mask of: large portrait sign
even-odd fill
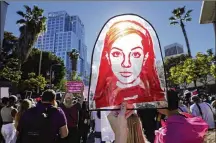
[[[91,72],[89,91],[89,104],[90,110],[100,109],[103,110],[109,110],[119,105],[124,101],[132,105],[132,109],[136,109],[144,107],[157,108],[164,106],[166,106],[165,97],[165,93],[166,85],[163,67],[163,62],[159,40],[155,30],[149,22],[140,16],[132,14],[126,14],[122,15],[116,16],[107,21],[99,34],[94,47],[92,55]]]

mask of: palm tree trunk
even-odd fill
[[[180,20],[180,25],[182,29],[182,31],[184,35],[185,40],[188,52],[189,57],[193,57],[191,55],[191,52],[189,42],[185,28],[185,26],[183,22],[181,21]]]
[[[76,59],[72,59],[71,61],[72,67],[72,71],[77,71],[77,60]]]

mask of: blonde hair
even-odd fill
[[[127,143],[149,143],[145,137],[145,135],[144,135],[141,122],[137,114],[132,114],[127,120],[128,128],[128,132]]]

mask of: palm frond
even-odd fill
[[[172,21],[176,20],[176,18],[172,16],[172,17],[169,18],[170,21]]]
[[[185,19],[190,17],[190,13],[194,10],[188,10],[185,15],[184,18]]]
[[[25,17],[25,16],[24,12],[20,11],[17,11],[16,13],[21,16],[24,17]]]
[[[175,25],[180,23],[176,21],[175,21],[171,22],[170,21],[170,25]]]
[[[31,14],[32,12],[31,8],[29,6],[25,5],[24,6],[25,10],[26,8],[26,13],[27,13]]]
[[[187,22],[192,21],[192,18],[186,18],[185,21]]]
[[[25,24],[26,22],[26,20],[24,19],[19,19],[21,20],[17,20],[16,23],[17,24]]]
[[[185,12],[185,8],[186,6],[179,8],[180,15],[183,15]]]

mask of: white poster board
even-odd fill
[[[5,97],[9,97],[9,87],[0,87],[0,96],[1,98]]]

